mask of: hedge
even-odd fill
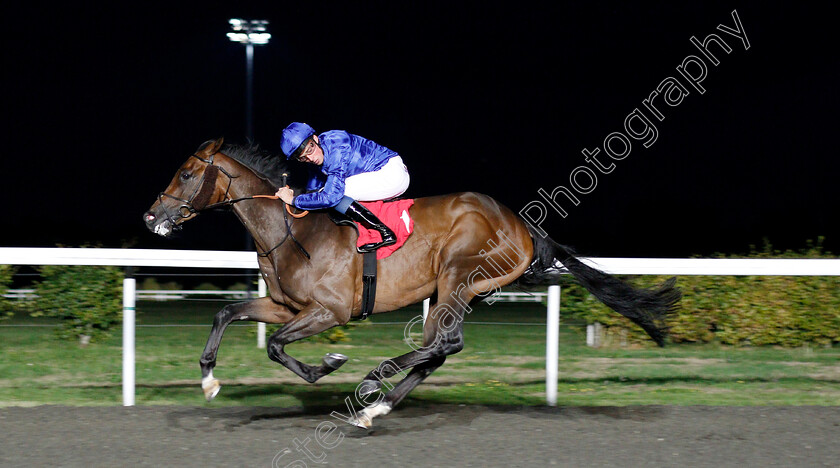
[[[14,273],[14,268],[9,265],[0,265],[0,321],[10,318],[13,314],[13,306],[12,301],[4,297],[8,290],[12,282],[12,277]]]
[[[123,271],[117,267],[107,266],[44,266],[37,268],[42,278],[35,286],[36,300],[31,316],[44,316],[55,317],[61,320],[61,326],[56,330],[59,337],[69,339],[78,338],[84,343],[107,337],[114,326],[120,323],[122,316],[122,291]]]
[[[675,343],[694,342],[702,343],[717,342],[729,345],[774,345],[786,347],[813,346],[831,346],[840,342],[840,277],[778,276],[680,276],[676,281],[683,293],[680,309],[668,319],[670,341]],[[644,332],[628,320],[604,306],[567,275],[561,283],[563,293],[562,310],[567,318],[589,324],[598,322],[605,326],[605,341],[618,342],[618,337],[634,343],[651,342]],[[768,242],[760,252],[752,246],[750,255],[740,256],[717,254],[712,258],[837,258],[823,251],[821,237],[817,243],[809,242],[807,248],[798,252],[773,250]],[[663,282],[667,277],[619,275],[621,278],[637,286],[648,287]]]

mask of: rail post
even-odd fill
[[[134,406],[135,402],[135,315],[136,293],[136,280],[133,276],[134,272],[133,266],[125,268],[125,276],[123,282],[123,335],[122,378],[123,406]]]
[[[557,399],[558,362],[559,346],[559,320],[560,298],[561,289],[559,285],[551,285],[548,289],[547,312],[546,349],[546,398],[548,406],[556,406]]]
[[[266,349],[266,323],[262,322],[257,322],[257,345],[258,349]],[[267,286],[264,278],[260,275],[258,282],[258,293],[259,297],[266,297],[267,293]]]

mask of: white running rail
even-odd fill
[[[136,267],[211,268],[258,269],[256,252],[230,251],[76,248],[22,248],[0,247],[0,264],[17,265],[102,265]],[[840,259],[728,259],[582,258],[585,263],[612,274],[664,275],[761,276],[840,276]],[[135,278],[126,278],[124,282],[123,405],[128,406],[134,405],[134,303],[136,299]],[[559,287],[548,290],[550,294],[548,311],[546,384],[548,405],[554,405],[556,401],[558,320],[559,314]],[[132,337],[125,337],[130,330]]]

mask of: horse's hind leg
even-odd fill
[[[314,366],[302,363],[289,355],[283,350],[286,344],[314,335],[333,327],[341,324],[336,315],[316,302],[300,311],[294,318],[269,338],[267,348],[269,358],[281,364],[311,384],[337,369],[346,362],[347,357],[337,353],[328,353],[323,359],[322,365]]]
[[[414,368],[447,356],[460,352],[464,345],[463,326],[463,310],[459,313],[441,313],[440,310],[453,311],[460,305],[445,303],[442,307],[433,307],[424,325],[424,342],[422,347],[397,357],[384,361],[367,375],[360,385],[358,391],[361,396],[366,396],[379,390],[382,386],[384,379],[388,379],[407,369]],[[441,360],[430,372],[440,366],[444,362]]]
[[[456,301],[450,296],[439,296],[447,299],[435,304],[424,325],[424,342],[423,347],[395,358],[383,362],[367,375],[357,390],[358,394],[363,397],[372,394],[381,388],[383,381],[407,369],[412,368],[411,372],[391,389],[384,397],[371,404],[358,413],[356,418],[352,423],[363,428],[371,427],[373,417],[387,414],[418,385],[435,370],[443,364],[447,356],[458,352],[464,347],[463,326],[463,318],[465,310],[461,304],[467,303],[472,298],[462,294],[463,302]]]
[[[219,381],[213,377],[213,370],[216,364],[217,353],[225,330],[230,323],[244,320],[271,323],[286,323],[292,320],[294,316],[289,309],[282,305],[274,302],[268,297],[227,305],[215,316],[213,325],[204,350],[200,359],[202,374],[202,388],[208,401],[215,397],[220,389]]]
[[[460,279],[465,278],[474,266],[466,261],[466,265],[449,266],[446,273],[439,276],[437,294],[438,302],[432,306],[423,326],[423,346],[411,345],[414,350],[400,356],[384,361],[367,375],[360,385],[358,392],[361,396],[366,396],[380,389],[384,380],[392,377],[398,373],[436,359],[460,352],[464,345],[463,321],[466,310],[464,305],[469,303],[476,295],[474,291],[468,288],[461,287]]]
[[[383,379],[387,379],[408,368],[412,368],[411,372],[386,393],[384,397],[360,411],[351,423],[363,428],[370,428],[374,417],[386,415],[418,385],[445,362],[446,356],[459,352],[464,346],[463,327],[463,311],[454,321],[441,313],[430,313],[424,326],[424,347],[382,363],[366,377],[357,391],[360,396],[364,397],[378,390],[383,384]],[[457,310],[453,308],[437,307],[433,310]]]
[[[416,366],[411,371],[408,375],[394,386],[388,393],[381,397],[374,403],[368,406],[358,413],[355,419],[349,422],[361,428],[370,428],[374,417],[388,414],[391,410],[405,398],[410,392],[433,372],[444,363],[446,357],[442,356]]]

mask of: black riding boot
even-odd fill
[[[377,243],[369,243],[357,248],[360,253],[365,253],[373,251],[381,247],[394,244],[396,241],[396,237],[392,230],[389,228],[366,208],[355,201],[348,206],[345,214],[354,221],[362,224],[366,227],[378,231],[382,237],[382,241]]]

